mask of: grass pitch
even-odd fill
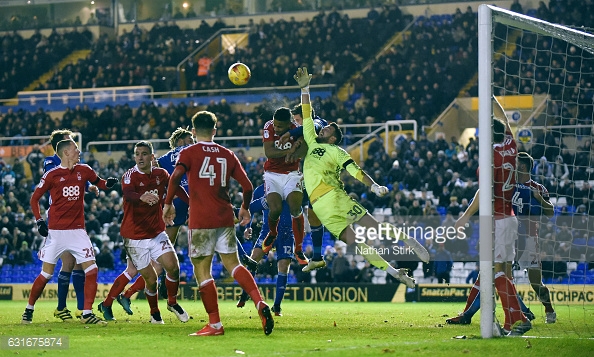
[[[594,345],[594,307],[585,306],[558,308],[558,324],[544,325],[542,311],[533,305],[537,318],[528,337],[512,338],[480,339],[479,316],[475,317],[471,325],[463,326],[446,325],[444,321],[447,316],[455,316],[464,304],[424,303],[409,303],[405,304],[375,303],[287,302],[283,305],[283,316],[275,318],[276,326],[271,336],[264,336],[258,315],[251,301],[243,309],[239,309],[231,302],[220,302],[221,316],[226,335],[214,337],[189,337],[188,334],[200,329],[206,322],[206,315],[200,301],[179,301],[193,318],[186,324],[181,323],[160,304],[165,325],[150,325],[147,301],[133,301],[134,316],[127,316],[116,302],[113,308],[117,320],[104,327],[93,325],[83,325],[77,322],[64,323],[52,317],[56,302],[39,302],[36,306],[33,324],[21,326],[20,321],[26,301],[0,301],[0,338],[5,339],[9,336],[69,336],[68,350],[41,349],[37,350],[0,350],[0,356],[152,356],[325,356],[455,356],[459,355],[492,356],[528,355],[539,356],[591,356]]]

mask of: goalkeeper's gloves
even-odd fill
[[[40,219],[36,221],[38,229],[39,234],[44,237],[47,237],[49,233],[47,224],[44,220],[40,218]]]
[[[304,89],[308,87],[309,87],[310,82],[312,77],[312,75],[308,73],[308,71],[306,67],[301,67],[303,68],[298,68],[297,72],[294,76],[294,78],[297,82],[300,88]]]
[[[110,177],[106,179],[106,187],[109,188],[113,187],[113,186],[119,182],[118,178]]]
[[[389,189],[385,186],[381,186],[376,183],[375,183],[371,186],[371,190],[376,196],[381,197],[385,196],[389,191]]]

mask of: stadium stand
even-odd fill
[[[323,118],[340,118],[346,123],[360,123],[367,117],[376,122],[397,118],[417,120],[421,125],[430,123],[470,79],[476,70],[476,13],[457,11],[453,14],[442,14],[419,18],[401,43],[374,62],[366,74],[355,82],[355,93],[344,103],[335,96],[319,102],[316,107]],[[236,59],[255,64],[253,86],[290,85],[290,75],[284,70],[306,64],[320,77],[326,61],[336,69],[329,81],[343,83],[349,79],[347,75],[359,69],[395,31],[401,31],[411,20],[401,14],[395,5],[387,5],[379,12],[372,10],[363,19],[348,19],[336,12],[321,13],[310,22],[276,21],[257,24],[250,33],[251,48],[222,58],[204,81],[190,77],[192,89],[228,87],[225,68]],[[389,196],[380,199],[352,178],[345,178],[345,189],[359,198],[376,217],[398,223],[411,223],[419,217],[451,225],[475,193],[478,161],[478,138],[464,147],[458,144],[457,138],[428,140],[422,133],[416,141],[410,137],[399,139],[394,152],[385,152],[379,138],[370,146],[363,167],[380,182],[392,188]],[[162,67],[175,65],[192,50],[196,39],[202,42],[225,23],[182,31],[172,22],[144,31],[138,28],[111,41],[104,37],[95,40],[90,57],[68,67],[46,83],[44,89],[94,86],[151,84],[157,91],[173,89],[174,84],[161,81]],[[136,109],[128,105],[108,106],[100,110],[83,105],[68,109],[59,119],[41,109],[32,113],[20,109],[0,116],[4,136],[46,135],[57,127],[68,127],[96,140],[135,140],[166,137],[178,126],[187,125],[188,117],[199,108],[189,102],[160,108],[153,103],[143,103]],[[570,164],[570,175],[564,186],[546,176],[541,180],[551,193],[556,205],[556,216],[543,227],[543,235],[551,244],[542,248],[550,256],[547,281],[582,283],[591,281],[594,258],[594,237],[587,237],[593,222],[581,219],[594,211],[594,193],[589,182],[592,171],[574,170]],[[25,241],[34,258],[41,241],[27,206],[34,182],[24,174],[23,163],[18,161],[12,166],[0,161],[0,214],[0,255],[1,261],[0,282],[31,282],[39,270],[39,261],[28,262],[20,251]],[[101,231],[91,233],[98,253],[107,249],[112,256],[112,269],[106,252],[107,267],[99,276],[102,282],[109,282],[124,268],[117,233],[117,218],[121,210],[121,193],[116,190],[98,197],[85,196],[87,212],[97,217]],[[236,113],[225,101],[213,102],[203,108],[215,112],[222,121],[217,136],[258,135],[273,103],[263,103],[251,113]],[[469,240],[445,244],[455,259],[451,282],[460,284],[473,269],[477,253],[478,227],[473,227]],[[591,18],[579,17],[567,6],[556,4],[551,10],[545,6],[526,13],[561,23],[592,24]],[[12,34],[2,38],[4,63],[13,63],[25,54],[37,51],[35,41],[26,42]],[[135,163],[129,155],[104,163],[89,157],[87,162],[104,176],[119,176]],[[264,158],[238,155],[255,186],[261,184]],[[356,256],[348,259],[360,281],[391,282],[384,276],[376,275]],[[546,160],[539,164],[544,175],[560,154],[565,164],[589,159],[574,156],[569,149],[558,153],[542,153]],[[265,261],[257,276],[258,282],[271,282],[274,278],[274,262]],[[413,267],[417,281],[434,281],[432,267],[419,264]],[[74,48],[63,39],[65,35],[49,41],[65,51],[56,57],[64,56]],[[328,234],[324,239],[329,267],[335,253],[334,242]],[[312,275],[303,276],[295,265],[289,281],[311,281]],[[328,47],[327,38],[344,38],[345,48]],[[14,82],[11,67],[2,66],[3,83]],[[0,86],[3,98],[12,97],[18,88]],[[573,241],[569,244],[558,243],[555,238],[568,233]],[[213,271],[218,279],[224,278],[220,262],[215,262]],[[181,266],[188,280],[193,276],[187,260]],[[333,280],[320,271],[313,278],[319,282]],[[590,153],[591,142],[585,142],[578,152]],[[556,138],[547,135],[535,139],[545,142]],[[181,241],[178,254],[182,257],[187,253]],[[122,144],[112,150],[131,150]],[[361,46],[364,40],[372,40],[371,45]],[[60,58],[49,60],[47,69]],[[245,247],[251,250],[251,242],[245,242]],[[586,99],[591,99],[591,92],[586,91]],[[593,78],[584,78],[590,86]],[[312,244],[308,236],[304,246]],[[559,254],[566,249],[567,257]],[[263,76],[271,71],[275,76]]]

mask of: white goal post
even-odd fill
[[[499,331],[494,326],[495,311],[493,261],[493,171],[485,168],[493,167],[493,158],[492,137],[487,133],[492,133],[492,117],[493,111],[491,98],[493,94],[494,49],[493,45],[495,26],[501,24],[524,32],[547,36],[567,42],[588,52],[594,54],[594,36],[588,33],[544,21],[489,5],[480,5],[478,12],[478,60],[479,128],[480,137],[479,148],[479,166],[482,168],[479,173],[480,204],[479,208],[480,236],[480,272],[481,278],[480,291],[481,297],[480,302],[482,312],[480,322],[481,334],[483,338],[490,338],[498,335]]]

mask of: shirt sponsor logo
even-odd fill
[[[324,156],[326,150],[322,148],[317,148],[312,151],[313,156],[314,155],[320,157]]]

